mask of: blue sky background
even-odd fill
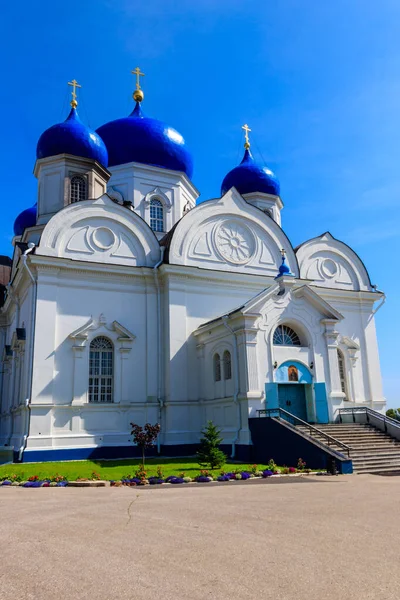
[[[12,225],[16,214],[36,201],[36,181],[32,175],[36,143],[43,130],[66,117],[69,98],[66,82],[75,77],[82,85],[79,108],[81,116],[92,128],[131,112],[133,84],[132,69],[138,64],[146,74],[142,84],[146,95],[143,107],[147,114],[167,121],[184,135],[195,155],[194,182],[201,192],[201,199],[218,196],[222,178],[241,158],[243,147],[241,125],[246,121],[252,128],[252,148],[257,158],[263,158],[279,177],[284,202],[283,227],[294,245],[327,230],[354,248],[368,266],[372,281],[387,293],[387,303],[376,316],[385,389],[390,406],[400,406],[400,369],[398,363],[400,280],[398,274],[400,199],[400,1],[337,0],[333,2],[314,0],[146,0],[85,0],[25,2],[3,4],[0,28],[0,47],[2,59],[1,142],[2,218],[0,224],[0,253],[11,254]]]

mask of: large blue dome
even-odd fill
[[[15,220],[14,225],[14,236],[21,236],[26,228],[35,226],[37,218],[37,203],[35,205],[23,211],[19,214]]]
[[[221,188],[221,195],[224,195],[230,188],[235,187],[240,194],[244,194],[256,192],[275,195],[279,195],[280,191],[280,185],[278,180],[272,171],[266,167],[259,165],[255,162],[250,150],[246,148],[242,162],[227,174],[223,181]]]
[[[186,146],[184,138],[177,131],[161,121],[147,117],[143,113],[138,101],[133,111],[129,116],[112,121],[98,128],[97,132],[104,141],[108,151],[109,167],[134,162],[142,163],[185,173],[190,179],[193,171],[193,161],[192,156]]]
[[[76,108],[73,107],[70,112],[66,120],[62,123],[54,125],[45,131],[41,136],[38,142],[36,153],[37,159],[41,159],[61,154],[67,154],[92,159],[97,161],[105,167],[108,167],[108,156],[106,147],[103,141],[97,133],[83,124],[78,115]]]

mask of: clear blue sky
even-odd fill
[[[327,230],[354,248],[368,266],[372,281],[387,293],[387,303],[376,316],[386,397],[390,406],[400,406],[400,370],[398,363],[400,280],[398,274],[400,199],[400,1],[337,0],[333,2],[314,0],[161,0],[86,0],[25,2],[3,4],[0,28],[0,47],[2,59],[1,140],[2,216],[0,230],[0,253],[10,254],[13,221],[18,212],[36,202],[36,182],[32,174],[37,140],[44,129],[66,117],[68,105],[67,81],[75,77],[83,86],[80,97],[80,115],[92,128],[131,112],[133,81],[130,71],[138,64],[146,74],[143,85],[146,96],[143,108],[147,114],[167,121],[184,135],[195,154],[194,182],[201,192],[201,199],[216,197],[224,175],[240,160],[242,152],[241,126],[245,121],[253,128],[253,147],[279,176],[284,203],[283,226],[294,245]]]

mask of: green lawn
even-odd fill
[[[24,480],[33,475],[38,475],[39,479],[45,479],[57,474],[65,476],[68,480],[72,481],[78,478],[90,478],[94,471],[100,475],[101,479],[108,480],[118,480],[127,476],[133,477],[140,462],[139,460],[129,459],[125,460],[72,461],[64,462],[28,463],[5,465],[0,467],[0,480],[15,473]],[[180,458],[174,459],[148,458],[146,464],[147,476],[156,475],[157,467],[161,467],[164,477],[171,475],[178,475],[183,472],[188,476],[193,477],[199,474],[201,468],[194,458]],[[223,469],[227,471],[236,469],[243,470],[248,470],[250,465],[246,463],[228,462]],[[215,469],[212,473],[218,475],[222,469]],[[258,465],[260,470],[265,469],[267,465]]]

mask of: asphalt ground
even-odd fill
[[[293,478],[262,482],[169,486],[158,488],[51,488],[29,489],[10,487],[0,489],[0,600],[46,599],[141,600],[253,599],[296,600],[383,600],[400,599],[399,541],[400,527],[398,513],[400,494],[400,477],[383,477],[368,475]]]

